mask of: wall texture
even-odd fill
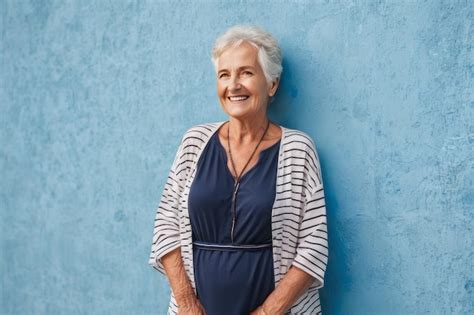
[[[318,146],[327,196],[330,251],[326,285],[321,291],[324,314],[474,314],[473,169],[473,28],[474,5],[472,1],[374,1],[352,2],[300,1],[82,1],[51,1],[1,0],[0,5],[0,100],[1,314],[165,314],[169,291],[167,280],[147,265],[156,206],[182,133],[193,124],[227,119],[218,103],[209,51],[217,35],[232,24],[257,23],[278,37],[284,53],[284,76],[271,117],[282,125],[310,133]]]

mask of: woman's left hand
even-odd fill
[[[250,315],[281,315],[285,314],[281,312],[282,313],[271,312],[268,310],[265,311],[262,304],[259,307],[251,312]]]
[[[251,312],[250,315],[269,315],[265,313],[263,309],[262,305],[260,306],[256,309]]]

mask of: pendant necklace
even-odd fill
[[[241,176],[252,158],[266,133],[268,129],[270,124],[270,120],[269,119],[264,132],[255,148],[254,149],[250,157],[242,170],[236,178],[233,174],[234,180],[234,184],[232,198],[232,220],[231,237],[232,245],[234,242],[234,230],[236,218],[236,201],[237,193],[239,188]],[[228,145],[229,155],[234,172],[234,174],[238,174],[237,173],[234,162],[232,158],[231,150],[230,146],[229,127],[228,123],[227,134],[227,139]]]

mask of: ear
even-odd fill
[[[280,78],[278,78],[276,79],[270,83],[269,90],[269,96],[272,97],[274,96],[278,88],[279,84]]]

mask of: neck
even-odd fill
[[[242,119],[230,117],[228,125],[229,131],[229,136],[231,141],[240,145],[241,144],[246,145],[244,144],[254,143],[255,141],[259,141],[269,122],[269,120],[266,115],[264,116],[256,116],[249,119]]]

